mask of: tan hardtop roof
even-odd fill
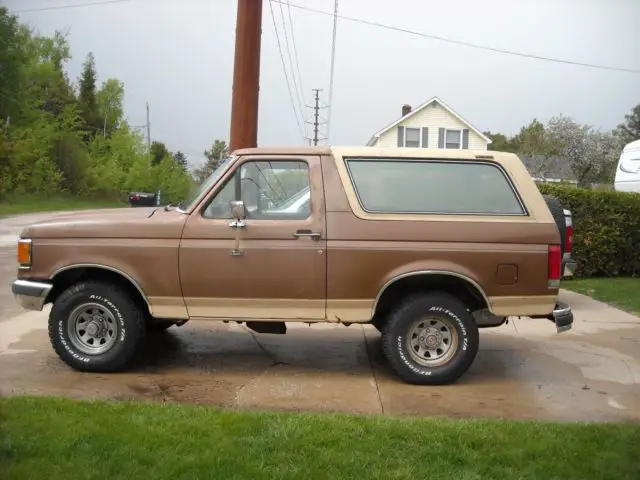
[[[281,154],[290,155],[331,155],[331,148],[329,147],[290,146],[275,146],[271,147],[260,147],[239,149],[233,152],[236,155],[283,155]]]
[[[331,155],[337,157],[364,157],[383,158],[391,160],[405,158],[426,158],[460,160],[496,160],[502,162],[521,161],[514,153],[483,150],[471,150],[424,148],[390,147],[350,146],[316,146],[287,146],[275,147],[265,147],[249,148],[236,150],[233,154],[240,155]]]
[[[336,146],[331,148],[333,155],[343,157],[372,157],[383,158],[392,160],[406,158],[424,158],[462,160],[475,160],[484,159],[489,160],[493,159],[498,160],[507,157],[516,157],[512,153],[482,150],[471,150],[449,149],[427,148],[387,147]]]

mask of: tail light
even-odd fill
[[[561,273],[562,255],[561,249],[560,245],[548,245],[548,286],[556,288],[560,286]]]
[[[564,251],[570,253],[572,252],[573,240],[573,229],[571,212],[568,210],[564,210],[564,213],[566,225],[566,231],[564,243]]]

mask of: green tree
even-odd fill
[[[509,138],[503,134],[499,133],[492,133],[489,131],[483,133],[492,140],[492,142],[487,149],[495,151],[513,152],[513,144]]]
[[[110,136],[122,121],[124,116],[124,84],[117,79],[109,78],[102,85],[100,89],[97,93],[97,103],[99,115],[102,120],[102,132],[103,136]]]
[[[56,31],[52,37],[45,37],[37,36],[33,37],[30,48],[33,59],[27,74],[32,88],[40,89],[37,94],[41,101],[40,108],[56,116],[61,115],[67,107],[77,105],[77,100],[72,86],[64,69],[65,64],[71,57],[67,35]]]
[[[79,92],[78,99],[81,114],[86,124],[89,139],[99,131],[102,131],[103,124],[101,120],[100,112],[98,107],[96,86],[97,76],[94,55],[90,52],[87,56],[83,66],[82,73],[79,82]]]
[[[174,161],[183,168],[184,172],[188,170],[188,164],[187,159],[184,153],[180,151],[178,151],[173,154]]]
[[[625,121],[619,125],[615,131],[615,135],[625,144],[629,143],[636,140],[640,140],[640,103],[633,108],[629,114],[625,115]]]
[[[514,152],[523,155],[540,155],[549,156],[554,154],[557,150],[546,134],[545,126],[535,118],[529,125],[522,127],[518,134],[513,137],[511,141],[513,145]]]
[[[9,15],[6,7],[0,7],[0,117],[4,122],[8,119],[16,122],[22,111],[21,92],[26,80],[24,69],[27,60],[26,41],[28,37],[28,32],[19,22],[17,16]]]
[[[167,157],[172,157],[171,153],[165,144],[161,142],[157,141],[153,141],[151,144],[151,165],[157,165],[163,161]]]
[[[203,151],[207,160],[203,166],[194,170],[194,177],[197,183],[201,183],[217,168],[224,158],[226,158],[229,154],[229,150],[225,141],[219,140],[216,139],[212,145],[211,149]]]
[[[67,192],[87,197],[122,198],[131,189],[163,190],[163,199],[183,199],[192,179],[161,142],[154,144],[159,160],[152,166],[144,138],[129,127],[123,117],[124,85],[116,79],[107,79],[96,93],[97,72],[93,56],[89,54],[84,64],[77,98],[64,68],[70,57],[70,46],[66,35],[60,32],[45,37],[35,34],[4,8],[0,8],[0,198],[13,194],[34,194],[46,196]]]

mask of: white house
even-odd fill
[[[401,118],[395,121],[374,134],[366,144],[369,146],[437,148],[487,150],[491,140],[475,127],[435,95],[413,111],[409,105],[403,105]]]

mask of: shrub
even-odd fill
[[[556,196],[566,208],[571,210],[573,218],[574,234],[573,238],[574,246],[572,255],[578,264],[575,276],[581,277],[596,276],[637,276],[640,272],[640,194],[634,193],[589,190],[580,188],[544,184],[538,186],[542,193]]]

